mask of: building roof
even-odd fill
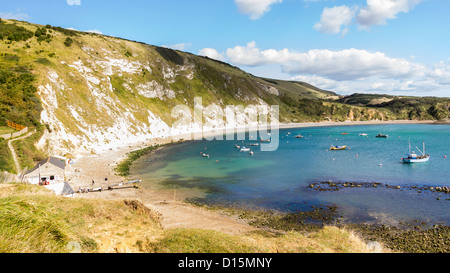
[[[50,156],[50,157],[47,158],[41,161],[32,169],[26,172],[26,174],[28,174],[35,171],[36,170],[41,166],[45,165],[45,164],[49,163],[64,170],[66,165],[66,161],[63,159],[58,158]]]

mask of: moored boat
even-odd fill
[[[379,134],[375,136],[378,138],[386,138],[389,136],[384,134],[379,133]]]
[[[332,150],[346,150],[347,148],[347,146],[333,146],[329,149]]]
[[[411,145],[409,142],[409,153],[406,158],[402,158],[403,163],[419,163],[428,162],[430,159],[430,155],[425,153],[425,142],[423,142],[423,153],[419,148],[415,147],[421,152],[422,155],[417,155],[413,150],[411,153]]]

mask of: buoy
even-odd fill
[[[360,156],[356,155],[357,158]]]
[[[444,158],[447,158],[447,156],[444,156]]]

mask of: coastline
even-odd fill
[[[256,230],[242,219],[226,215],[184,202],[184,197],[176,194],[176,191],[156,190],[129,187],[117,190],[77,194],[77,197],[86,198],[115,200],[134,199],[139,201],[160,215],[161,223],[164,229],[179,228],[197,228],[214,230],[232,234],[240,234]],[[140,141],[128,146],[109,150],[100,154],[83,157],[76,160],[67,176],[70,184],[74,190],[87,186],[92,188],[92,180],[96,181],[94,187],[103,186],[107,183],[120,183],[126,179],[115,174],[114,167],[127,157],[127,153],[154,145],[163,145],[178,142],[183,142],[192,139],[193,132],[164,138],[155,138],[144,142]],[[345,122],[320,122],[298,123],[280,124],[278,129],[289,129],[311,127],[340,126],[375,125],[392,124],[438,124],[434,121],[421,121],[401,120],[399,121],[367,121]],[[217,136],[217,131],[203,131],[204,136]],[[253,130],[256,128],[242,128],[236,131]]]

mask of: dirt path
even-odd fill
[[[12,142],[29,137],[30,136],[36,132],[36,130],[32,131],[34,132],[30,132],[25,135],[22,136],[14,139],[10,139],[8,142],[8,146],[11,152],[14,161],[17,174],[20,174],[21,170],[20,164],[18,160],[17,155],[12,145]]]
[[[199,229],[213,230],[223,232],[229,234],[244,234],[257,229],[242,221],[220,213],[216,211],[211,211],[186,203],[181,200],[173,200],[172,193],[165,191],[154,191],[140,188],[136,189],[131,187],[109,191],[95,192],[77,195],[82,198],[117,200],[125,200],[127,199],[140,201],[147,207],[151,209],[160,216],[160,223],[164,229],[174,229],[178,228]]]
[[[211,211],[183,202],[185,197],[167,190],[156,190],[150,189],[144,186],[141,186],[137,189],[130,187],[126,188],[81,194],[77,194],[78,197],[83,198],[118,200],[130,199],[139,201],[160,215],[160,222],[164,229],[183,228],[206,229],[219,231],[230,234],[242,234],[256,229],[240,220],[219,213],[214,211]],[[77,159],[70,167],[73,171],[65,173],[69,183],[75,191],[82,187],[92,187],[92,179],[95,183],[95,187],[105,186],[106,183],[116,183],[124,180],[124,178],[115,175],[113,170],[114,166],[126,156],[126,153],[138,147],[129,147],[122,149],[109,151],[98,155],[94,155]],[[148,143],[148,145],[169,143],[171,140],[163,139],[159,139],[152,143]],[[105,182],[105,178],[108,178],[108,182]]]

